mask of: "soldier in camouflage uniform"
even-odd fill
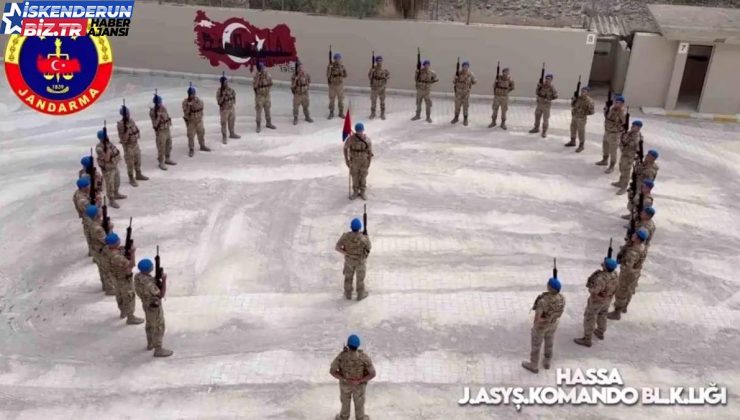
[[[362,222],[356,218],[351,221],[351,232],[344,233],[337,242],[335,250],[345,256],[345,260],[343,272],[344,276],[344,290],[345,298],[349,300],[352,298],[353,284],[353,280],[356,273],[357,291],[357,300],[359,301],[368,296],[364,282],[366,271],[366,261],[371,249],[371,243],[368,236],[359,231],[362,229]]]
[[[360,338],[356,335],[350,335],[347,344],[342,351],[331,363],[330,374],[339,381],[341,408],[340,414],[335,416],[335,420],[348,420],[350,416],[350,409],[351,401],[354,400],[355,420],[369,420],[369,416],[366,415],[364,406],[367,383],[375,377],[376,373],[372,362],[369,356],[361,350],[358,349],[360,345]]]
[[[372,143],[370,139],[364,133],[364,125],[358,122],[355,126],[355,132],[345,141],[343,150],[345,162],[350,171],[352,182],[353,193],[349,199],[354,199],[359,195],[363,200],[367,200],[366,193],[366,181],[370,164],[373,156]]]
[[[110,142],[105,131],[100,129],[97,134],[99,142],[96,146],[96,151],[97,161],[102,173],[104,179],[107,197],[112,208],[120,208],[116,200],[128,198],[127,196],[119,193],[120,181],[120,175],[118,169],[118,165],[121,159],[119,150],[115,145]]]
[[[600,269],[591,274],[586,285],[589,291],[589,297],[584,314],[584,337],[574,339],[574,342],[582,346],[591,347],[592,343],[592,334],[603,341],[607,326],[607,320],[606,316],[613,297],[619,284],[618,273],[615,271],[618,266],[617,261],[611,258],[605,258]]]
[[[621,153],[619,163],[620,179],[616,182],[612,183],[612,186],[618,187],[617,195],[625,194],[631,178],[631,171],[636,161],[638,146],[643,140],[641,130],[643,123],[639,120],[632,121],[631,129],[620,137],[619,146]]]
[[[640,218],[638,212],[641,211],[640,204],[642,204],[642,209],[653,206],[654,201],[651,192],[654,185],[654,181],[647,179],[641,185],[641,189],[638,194],[636,194],[627,202],[627,206],[629,213],[621,216],[621,218],[627,220],[636,219]],[[640,197],[642,194],[642,203],[640,203]]]
[[[187,91],[187,96],[182,103],[183,117],[186,123],[189,152],[189,156],[193,158],[194,152],[194,139],[197,134],[200,151],[204,151],[208,152],[212,150],[206,146],[204,137],[205,133],[203,122],[203,117],[204,105],[202,101],[196,94],[196,89],[191,85]]]
[[[155,134],[155,138],[158,154],[158,167],[162,170],[168,170],[165,165],[176,165],[176,162],[170,159],[172,144],[172,140],[170,131],[171,123],[171,119],[166,108],[162,103],[162,98],[155,94],[153,99],[154,107],[150,109],[150,116]]]
[[[627,312],[627,307],[635,291],[642,266],[646,257],[644,243],[649,238],[649,234],[646,229],[640,228],[635,231],[630,240],[620,251],[618,258],[620,265],[619,285],[615,294],[614,310],[608,313],[607,318],[613,320],[617,320],[621,319],[621,314]]]
[[[92,256],[92,250],[90,236],[86,225],[84,222],[85,211],[90,202],[89,203],[90,185],[90,177],[86,175],[79,178],[76,183],[78,188],[73,195],[73,201],[75,208],[82,223],[83,231],[88,247],[88,256]]]
[[[649,235],[647,240],[644,242],[645,248],[645,253],[647,254],[656,229],[655,222],[654,224],[653,218],[656,212],[655,208],[649,206],[644,208],[640,216],[640,219],[637,225],[637,229],[642,228],[648,231]]]
[[[329,114],[328,119],[332,119],[334,115],[335,99],[338,103],[338,115],[340,118],[344,118],[344,102],[344,90],[343,81],[347,76],[347,72],[343,64],[341,63],[342,57],[340,53],[335,53],[333,56],[333,61],[327,67],[327,75],[329,99]]]
[[[371,112],[370,119],[374,119],[376,115],[376,105],[379,98],[380,100],[380,119],[385,120],[386,85],[390,76],[390,72],[382,66],[383,60],[382,56],[377,56],[375,59],[375,63],[368,72],[368,77],[370,81],[371,91]]]
[[[235,133],[235,102],[236,94],[233,88],[229,86],[226,76],[222,75],[220,79],[220,86],[217,91],[216,96],[217,103],[219,107],[221,131],[222,135],[222,143],[227,145],[227,128],[228,130],[228,138],[234,139],[238,139],[241,137]]]
[[[105,241],[108,248],[108,264],[110,271],[110,275],[115,283],[116,299],[120,314],[121,319],[126,318],[127,325],[135,325],[143,323],[144,320],[135,316],[135,297],[132,280],[132,275],[131,271],[135,264],[135,248],[132,247],[129,258],[125,254],[125,249],[120,247],[120,238],[116,233],[110,232],[106,237]]]
[[[501,109],[501,128],[505,130],[507,129],[506,124],[509,94],[515,89],[515,84],[509,74],[510,72],[508,68],[504,68],[501,75],[496,76],[496,78],[493,87],[494,94],[493,103],[492,123],[487,127],[491,128],[495,127],[499,108]]]
[[[547,74],[543,83],[538,83],[536,89],[537,103],[535,113],[534,128],[528,132],[531,133],[538,133],[540,128],[540,121],[542,121],[542,130],[541,137],[546,138],[549,125],[550,110],[552,101],[558,99],[558,93],[557,91],[552,83],[554,76],[551,74]]]
[[[602,160],[595,164],[599,166],[609,166],[604,173],[612,173],[617,160],[617,154],[618,140],[621,134],[624,130],[624,126],[626,119],[626,115],[624,109],[625,97],[619,96],[614,99],[614,104],[607,112],[605,118],[605,131],[602,144]]]
[[[81,159],[81,164],[83,168],[79,170],[78,175],[79,178],[87,176],[91,173],[93,165],[93,160],[92,156],[86,156]],[[103,181],[102,177],[96,170],[94,183],[95,185],[96,197],[98,198],[102,197],[103,187]]]
[[[174,352],[163,347],[163,337],[165,330],[165,322],[162,305],[162,300],[165,294],[165,289],[167,277],[166,273],[162,273],[162,287],[158,286],[154,277],[151,275],[154,265],[150,259],[141,259],[138,264],[139,273],[134,276],[134,286],[136,294],[140,297],[145,315],[146,322],[145,329],[147,340],[147,350],[155,349],[153,357],[167,357],[172,355]]]
[[[83,223],[88,233],[90,240],[93,260],[97,266],[102,287],[106,295],[115,295],[115,286],[113,281],[109,276],[109,268],[105,256],[105,252],[107,248],[105,243],[106,233],[102,226],[102,212],[99,211],[97,206],[91,204],[87,206],[83,219]],[[112,222],[111,225],[110,229],[112,229]]]
[[[416,113],[412,120],[413,121],[420,120],[422,99],[425,102],[426,120],[429,123],[433,122],[430,116],[432,104],[431,95],[431,85],[438,82],[437,75],[430,69],[430,60],[424,60],[422,68],[416,71],[415,81],[416,91]]]
[[[463,125],[468,126],[468,113],[470,93],[471,87],[477,83],[473,73],[469,71],[470,63],[466,61],[462,63],[462,69],[455,77],[453,81],[455,96],[455,106],[454,117],[451,123],[454,124],[459,121],[459,115],[461,107],[463,111]]]
[[[530,361],[522,361],[522,367],[534,373],[538,373],[539,367],[540,350],[544,339],[544,350],[543,367],[549,370],[553,352],[554,334],[557,328],[560,317],[564,311],[565,303],[564,295],[560,294],[561,284],[559,280],[553,277],[549,279],[547,286],[547,291],[539,295],[535,301],[533,308],[536,311],[531,332],[531,348]]]
[[[298,62],[296,64],[296,73],[294,73],[291,79],[291,91],[293,94],[293,124],[297,125],[298,122],[299,106],[302,108],[306,122],[312,123],[313,121],[310,116],[309,105],[309,90],[311,82],[311,78],[309,74],[305,72],[305,69],[302,63]]]
[[[589,94],[591,89],[587,86],[586,86],[581,89],[580,95],[576,98],[572,98],[572,115],[570,131],[571,140],[563,146],[568,147],[572,147],[576,146],[576,136],[578,139],[578,147],[576,150],[577,153],[583,152],[585,145],[585,140],[587,117],[595,113],[594,103]]]
[[[655,161],[658,158],[659,154],[657,150],[651,149],[653,150],[649,150],[642,163],[638,163],[635,167],[636,176],[637,180],[637,185],[641,185],[644,180],[654,180],[656,179],[659,168]],[[635,192],[629,191],[633,194]]]
[[[258,72],[253,79],[253,87],[255,94],[256,124],[256,131],[258,134],[261,130],[262,110],[264,109],[265,120],[266,122],[265,127],[271,129],[277,128],[271,123],[271,117],[270,110],[271,106],[270,95],[270,91],[273,83],[270,75],[267,71],[263,63],[259,62],[257,65]]]
[[[126,163],[129,182],[134,187],[138,186],[137,180],[148,180],[149,178],[143,175],[141,171],[141,152],[138,143],[140,137],[140,133],[135,121],[130,118],[130,111],[124,104],[119,111],[122,118],[117,124],[118,136],[124,152],[124,159]]]

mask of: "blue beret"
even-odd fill
[[[636,120],[632,122],[632,125],[640,127],[643,127],[643,124],[641,120]]]
[[[162,103],[162,99],[159,95],[155,94],[153,98],[153,103],[158,105]]]
[[[360,340],[359,336],[353,334],[348,337],[347,344],[347,346],[355,349],[359,348],[360,344]]]
[[[116,233],[112,232],[111,232],[106,236],[105,241],[106,245],[114,245],[120,242],[120,238],[119,237]]]
[[[471,64],[467,61],[463,61],[462,64],[463,67],[469,67],[470,65]]]
[[[615,270],[617,268],[618,264],[616,260],[612,258],[605,258],[604,261],[604,265],[607,271],[611,272]]]
[[[426,59],[425,59],[422,64],[424,66],[430,65],[430,60]]]
[[[636,233],[637,237],[643,242],[647,240],[649,236],[649,233],[646,229],[642,228],[641,228],[636,231]]]
[[[90,180],[89,176],[82,176],[84,177],[80,177],[77,181],[76,184],[79,189],[82,189],[88,187],[90,184]]]
[[[659,155],[658,151],[653,149],[648,152],[649,155],[653,156],[653,158],[657,159]]]
[[[359,231],[362,227],[362,222],[357,218],[356,218],[351,221],[351,230],[355,232]]]
[[[615,102],[619,102],[624,103],[625,101],[625,97],[621,95],[619,95],[615,98]]]
[[[139,261],[138,266],[139,271],[146,273],[151,272],[154,266],[151,260],[149,259],[143,259]]]
[[[651,217],[655,215],[656,211],[653,207],[648,207],[643,210],[643,211]]]
[[[363,132],[364,130],[364,124],[360,122],[359,122],[355,124],[355,131],[358,132]]]
[[[333,58],[336,62],[336,60],[340,60],[342,59],[342,55],[339,53],[335,53],[333,56]]]
[[[554,75],[552,74],[548,74],[544,77],[547,79],[553,79],[554,77]]]
[[[376,63],[377,62],[383,61],[383,57],[381,56],[376,56],[375,61],[376,59]]]
[[[86,208],[85,211],[86,215],[90,218],[95,218],[98,212],[98,210],[97,206],[93,204],[89,204]]]
[[[650,180],[651,179],[647,179],[643,181],[643,185],[648,187],[652,189],[654,186],[654,181]]]
[[[105,140],[106,137],[105,132],[104,130],[99,130],[97,133],[97,138],[101,141]]]
[[[92,165],[92,157],[90,156],[86,156],[82,158],[80,162],[83,167],[88,168]]]
[[[548,287],[549,287],[559,292],[561,289],[561,283],[559,280],[559,279],[553,277],[548,280]]]

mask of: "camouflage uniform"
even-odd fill
[[[117,208],[118,206],[115,200],[126,198],[126,196],[119,193],[120,181],[120,175],[118,169],[118,165],[121,159],[119,149],[112,143],[107,141],[105,142],[99,142],[96,147],[97,162],[102,172],[105,184],[106,194],[112,207]]]
[[[473,85],[475,85],[477,82],[472,72],[463,69],[455,77],[453,82],[455,95],[455,106],[453,123],[457,122],[459,117],[461,106],[463,111],[464,125],[467,125],[470,91]]]
[[[329,88],[329,107],[330,113],[329,118],[333,118],[334,113],[335,99],[338,103],[339,117],[344,117],[344,92],[343,81],[347,76],[347,72],[343,64],[334,61],[327,66],[327,77]]]
[[[544,352],[543,367],[549,368],[553,353],[554,334],[557,328],[560,317],[564,311],[565,303],[564,296],[558,292],[548,291],[539,295],[536,301],[535,306],[536,315],[541,314],[535,321],[531,331],[531,344],[530,365],[536,369],[539,365],[540,351],[544,339]]]
[[[621,153],[619,164],[620,177],[616,186],[622,189],[626,189],[629,183],[631,176],[631,171],[634,164],[637,153],[637,149],[640,141],[644,141],[640,132],[634,132],[630,130],[622,135],[620,139],[619,146]]]
[[[299,110],[299,106],[302,107],[304,117],[307,122],[312,122],[310,116],[309,105],[310,101],[309,96],[309,90],[311,82],[310,75],[304,72],[299,72],[298,74],[294,74],[291,79],[291,91],[293,94],[293,110],[294,124],[297,124]]]
[[[374,118],[376,114],[376,104],[378,99],[380,99],[380,113],[381,119],[385,119],[385,110],[386,88],[387,83],[390,76],[390,72],[387,69],[383,68],[381,62],[373,66],[368,73],[368,77],[370,81],[371,91],[371,112],[370,119]]]
[[[570,128],[570,135],[571,141],[568,145],[575,145],[576,136],[578,140],[578,150],[579,152],[583,150],[585,146],[585,140],[587,117],[595,113],[594,104],[593,100],[589,96],[581,94],[579,97],[572,102],[572,116]]]
[[[228,136],[232,138],[239,138],[235,132],[235,103],[236,95],[235,90],[225,83],[223,83],[218,89],[216,94],[217,104],[219,105],[220,121],[222,137],[222,142],[227,143],[227,128],[228,130]]]
[[[134,315],[135,309],[135,296],[132,281],[132,274],[133,262],[125,256],[123,247],[116,249],[109,249],[108,256],[108,261],[112,278],[114,279],[116,292],[116,299],[120,313],[120,318],[129,318],[130,321]]]
[[[506,129],[506,125],[505,124],[507,117],[509,95],[515,88],[515,82],[507,75],[501,75],[496,77],[493,87],[494,96],[492,110],[492,121],[490,127],[495,127],[499,108],[501,109],[501,128]]]
[[[417,71],[416,79],[416,116],[412,119],[416,120],[420,119],[422,99],[425,104],[426,118],[427,122],[431,122],[431,116],[430,118],[432,104],[431,95],[431,85],[438,82],[438,76],[430,69],[423,68]]]
[[[640,193],[633,195],[632,199],[627,201],[627,206],[629,213],[622,216],[623,219],[628,220],[635,217],[635,220],[639,220],[639,212],[648,207],[652,207],[654,201],[651,193],[642,193],[643,199],[642,208],[640,208]]]
[[[203,115],[204,105],[201,99],[194,95],[192,97],[188,97],[183,100],[182,105],[183,115],[186,123],[187,129],[188,146],[192,157],[192,153],[194,150],[194,139],[197,134],[200,150],[207,151],[204,138],[205,132],[203,121]]]
[[[265,126],[269,128],[276,128],[272,124],[270,110],[271,106],[270,95],[270,91],[273,84],[270,74],[265,70],[258,71],[253,80],[253,87],[255,94],[255,102],[256,116],[257,132],[260,132],[261,128],[262,112],[264,110],[266,124]]]
[[[659,168],[655,161],[650,162],[644,161],[637,164],[635,167],[637,182],[638,186],[642,185],[644,181],[648,179],[652,180],[656,179]]]
[[[103,189],[103,180],[99,173],[96,170],[94,180],[91,179],[91,182],[94,181],[96,194],[96,203],[100,203],[101,201]],[[90,176],[85,169],[81,169],[78,173],[78,179],[86,175]]]
[[[641,220],[636,224],[636,229],[645,228],[649,233],[649,237],[644,243],[645,249],[645,253],[647,254],[656,229],[655,222],[651,219],[646,220]]]
[[[141,153],[138,141],[140,138],[140,132],[134,120],[130,118],[126,118],[118,121],[117,126],[118,134],[124,153],[124,159],[126,163],[129,182],[135,186],[136,184],[135,180],[146,180],[141,171]]]
[[[372,143],[368,136],[361,133],[354,133],[350,138],[345,141],[343,150],[345,161],[350,170],[352,181],[352,186],[355,197],[358,195],[364,195],[366,190],[366,180],[371,160],[374,155],[372,149]]]
[[[346,299],[351,299],[353,288],[353,279],[356,273],[358,300],[367,295],[364,282],[366,271],[366,260],[371,248],[371,243],[368,236],[360,232],[346,232],[341,236],[336,245],[337,248],[345,251],[345,260],[343,272],[344,276],[344,290]]]
[[[90,239],[92,250],[92,254],[93,260],[97,266],[102,287],[106,294],[111,295],[115,293],[115,284],[109,273],[109,265],[106,255],[107,246],[105,242],[106,233],[98,219],[91,219],[85,215],[82,220],[87,229]]]
[[[171,164],[170,156],[172,147],[172,140],[170,131],[171,123],[171,119],[164,104],[150,109],[150,116],[155,134],[158,155],[159,169],[166,170],[165,163]]]
[[[343,351],[334,359],[331,365],[331,372],[339,375],[345,379],[361,379],[368,375],[375,375],[375,370],[373,364],[369,356],[361,350],[351,350],[345,347]],[[350,405],[352,400],[354,400],[355,412],[355,420],[369,420],[369,416],[366,415],[364,406],[367,382],[354,385],[348,383],[341,379],[339,385],[340,390],[341,412],[336,418],[342,420],[348,420],[350,417]]]
[[[590,294],[584,314],[584,338],[590,343],[595,326],[597,327],[595,334],[602,339],[607,328],[607,320],[606,316],[608,312],[610,304],[619,284],[618,273],[615,271],[609,272],[602,269],[594,272],[588,279],[586,287],[588,288]]]
[[[546,137],[546,134],[549,127],[549,121],[551,105],[552,101],[558,98],[558,94],[557,91],[552,83],[548,84],[543,83],[543,84],[538,83],[536,90],[537,102],[535,114],[534,128],[530,132],[534,133],[539,132],[540,122],[542,119],[542,137]]]
[[[73,201],[75,208],[82,223],[83,231],[86,241],[88,248],[88,255],[92,257],[92,250],[90,234],[84,219],[86,218],[85,213],[86,207],[90,204],[89,199],[89,192],[79,189],[74,192]]]
[[[165,322],[162,305],[161,292],[156,283],[155,278],[145,273],[139,272],[134,277],[134,286],[136,294],[140,297],[145,316],[145,329],[147,340],[147,349],[162,349],[163,341],[163,337],[165,330]]]
[[[626,115],[623,108],[612,107],[608,112],[605,119],[605,131],[602,144],[602,161],[597,164],[605,165],[609,162],[609,167],[612,168],[616,165],[617,156],[618,140],[620,135],[624,129],[624,124],[626,120]]]
[[[619,285],[615,293],[614,312],[617,314],[622,313],[626,313],[628,304],[630,303],[632,296],[635,292],[642,265],[646,256],[644,245],[640,243],[633,243],[626,246],[621,253],[620,264]]]

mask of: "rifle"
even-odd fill
[[[104,136],[103,142],[104,154],[107,154],[107,146],[109,141],[107,133],[107,122],[108,121],[104,120],[104,126],[103,130]]]
[[[86,168],[86,172],[90,177],[91,181],[89,198],[90,204],[95,204],[96,200],[96,186],[95,188],[96,169],[94,165],[94,157],[92,148],[91,147],[90,152],[91,164],[89,168]]]
[[[124,134],[127,134],[128,128],[127,123],[129,118],[127,112],[123,112],[122,118],[124,123]],[[123,100],[122,98],[123,104],[123,109],[126,109],[125,101],[125,97]]]
[[[375,59],[374,49],[372,52],[372,59],[371,68],[374,68],[376,63],[375,64],[376,57]]]
[[[610,109],[613,104],[612,94],[613,95],[611,84],[608,91],[608,95],[604,110],[604,114],[606,118]]]
[[[163,279],[163,267],[161,266],[161,262],[159,254],[159,246],[156,247],[155,266],[155,283],[160,290],[160,298],[164,298],[166,290],[166,280]]]
[[[496,77],[495,80],[498,81],[500,76],[500,61],[497,61],[496,73]]]
[[[623,126],[623,129],[625,133],[629,130],[630,126],[630,118],[629,107],[627,107],[626,114],[625,122]]]
[[[160,105],[159,103],[155,103],[155,111],[159,109]],[[155,97],[158,96],[158,91],[155,87]]]
[[[102,219],[103,217],[102,223],[102,227],[104,230],[106,234],[110,233],[110,220],[108,216],[107,211],[106,197],[104,195],[103,199],[102,212]]]
[[[574,98],[577,99],[579,98],[579,94],[581,89],[581,75],[579,75],[577,86],[577,87],[574,93]]]
[[[557,278],[558,274],[556,263],[556,258],[553,258],[553,278]]]
[[[363,234],[367,236],[368,235],[367,228],[367,215],[366,204],[364,204],[363,217]]]
[[[328,55],[329,60],[328,60],[330,67],[332,63],[332,47],[330,43],[329,50],[329,57]],[[328,82],[329,84],[331,80],[330,76],[332,75],[330,73],[328,76]]]
[[[545,62],[543,62],[539,82],[540,85],[544,84],[545,65]]]
[[[125,246],[124,250],[124,254],[126,258],[130,258],[131,254],[131,251],[133,247],[132,230],[132,217],[130,217],[130,222],[128,228],[127,226],[126,235]]]
[[[459,76],[460,68],[460,59],[458,56],[457,61],[455,75],[455,82],[453,85],[453,89],[456,94],[456,86],[457,80]]]
[[[417,48],[417,61],[416,70],[417,68],[416,77],[416,81],[418,84],[421,68],[421,63],[420,48]]]
[[[610,238],[610,242],[607,254],[607,258],[612,258],[613,252],[613,238]]]

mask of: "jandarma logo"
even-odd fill
[[[574,369],[556,369],[556,386],[534,387],[502,387],[480,388],[464,387],[462,397],[457,403],[462,406],[491,405],[513,405],[517,411],[528,405],[636,405],[670,405],[674,406],[691,405],[727,405],[727,387],[720,387],[715,383],[710,383],[705,387],[687,387],[679,386],[666,388],[652,387],[637,388],[625,386],[621,376],[617,369]]]
[[[0,27],[0,34],[30,36],[80,36],[84,35],[97,36],[127,36],[133,14],[134,0],[98,0],[96,1],[28,1],[20,3],[6,3]]]
[[[113,59],[111,48],[106,37],[87,36],[75,37],[24,37],[17,35],[11,35],[5,52],[5,71],[11,89],[25,104],[39,112],[54,115],[65,115],[78,112],[88,107],[97,100],[107,87],[112,75]]]

